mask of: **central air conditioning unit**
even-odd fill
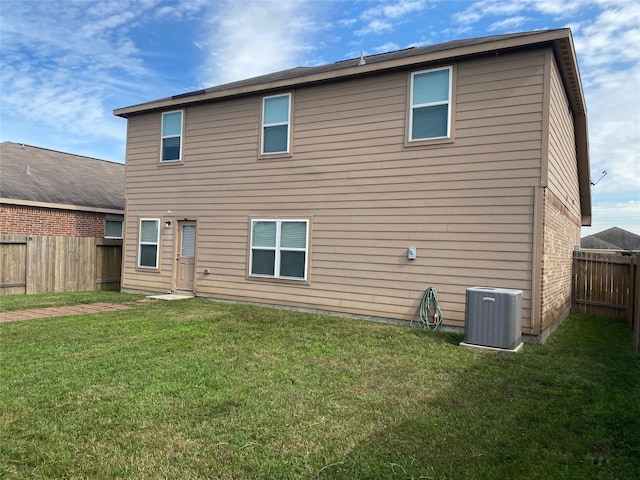
[[[518,351],[522,346],[521,338],[522,298],[523,290],[485,287],[473,287],[466,290],[465,324],[465,337],[461,345],[473,347],[486,347],[511,351]]]

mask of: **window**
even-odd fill
[[[122,239],[123,237],[122,233],[123,231],[123,221],[121,220],[105,219],[105,238],[109,238]]]
[[[291,93],[277,96],[266,97],[263,99],[262,128],[262,154],[266,154],[289,153],[289,136]]]
[[[138,266],[142,268],[147,268],[158,269],[159,244],[159,228],[160,220],[156,219],[140,219],[139,242]]]
[[[307,276],[307,254],[308,220],[253,220],[251,227],[251,241],[250,272],[251,276],[305,280]]]
[[[161,162],[177,161],[181,161],[181,149],[182,143],[181,139],[182,135],[183,119],[183,111],[173,111],[171,112],[166,112],[162,114],[162,135],[161,158]]]
[[[413,141],[446,138],[450,137],[450,108],[452,67],[447,67],[412,73],[411,78],[411,90],[410,127],[409,140]]]

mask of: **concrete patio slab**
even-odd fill
[[[169,300],[167,301],[182,300],[191,299],[195,297],[193,295],[171,294],[161,294],[159,295],[155,295],[147,296],[147,298],[155,299],[160,300]]]

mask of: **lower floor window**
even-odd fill
[[[119,220],[105,219],[105,238],[109,238],[122,239],[123,237],[123,221]]]
[[[139,240],[138,266],[142,268],[151,268],[156,269],[158,268],[159,246],[159,219],[140,219]]]
[[[254,276],[306,280],[307,276],[308,240],[308,220],[252,220],[251,233],[250,275]]]

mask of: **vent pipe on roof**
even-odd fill
[[[364,54],[362,50],[361,51],[361,56],[359,61],[358,66],[361,66],[366,64],[366,61],[364,59]]]

